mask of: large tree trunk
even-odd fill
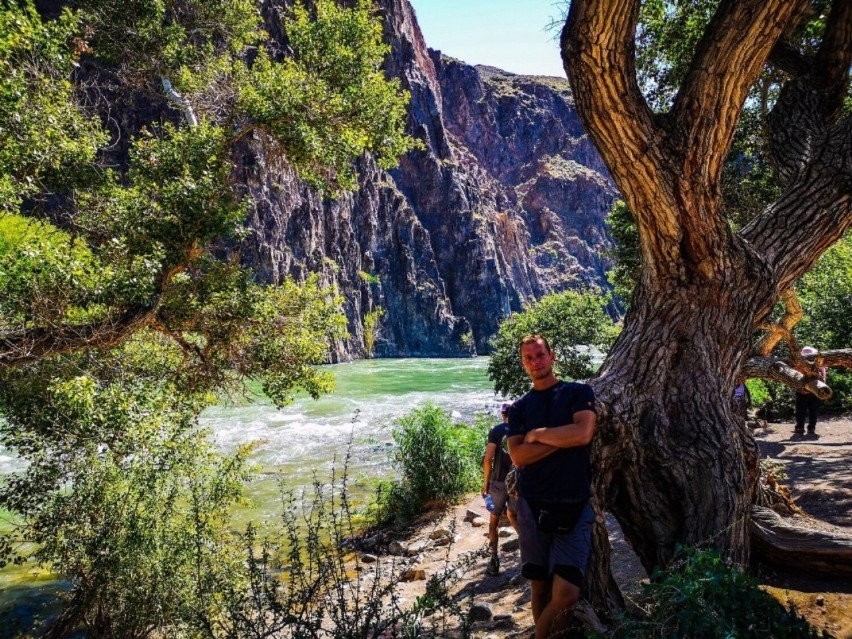
[[[747,348],[754,303],[747,289],[734,295],[735,287],[729,286],[712,291],[705,285],[695,289],[673,282],[670,287],[642,288],[635,297],[621,337],[610,353],[598,379],[592,383],[609,413],[599,435],[602,445],[596,460],[597,488],[621,526],[647,571],[668,564],[678,544],[711,544],[741,563],[748,558],[747,534],[750,491],[747,461],[753,461],[752,448],[745,440],[740,423],[733,410],[732,398],[738,364]]]
[[[731,397],[750,349],[751,336],[778,299],[852,223],[852,118],[840,116],[852,59],[852,2],[834,0],[821,45],[812,59],[783,55],[793,74],[775,105],[769,127],[779,171],[788,185],[782,196],[736,235],[724,215],[720,186],[723,164],[749,90],[780,39],[799,21],[810,3],[805,0],[721,0],[697,48],[669,113],[653,114],[644,100],[635,76],[634,43],[640,0],[572,0],[562,39],[563,59],[580,115],[637,221],[643,268],[623,330],[593,384],[600,400],[600,418],[594,456],[598,502],[613,512],[647,570],[668,564],[679,544],[712,545],[740,564],[748,561],[750,503],[757,486],[757,454],[754,442],[734,414]],[[608,553],[597,554],[586,584],[598,607],[607,607]]]

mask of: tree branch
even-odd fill
[[[757,327],[767,330],[767,334],[760,339],[753,349],[756,354],[763,357],[768,357],[777,344],[783,339],[789,343],[791,354],[799,350],[791,331],[804,316],[804,312],[799,302],[794,288],[790,287],[783,292],[781,296],[785,304],[785,314],[780,323]]]
[[[746,378],[754,378],[772,380],[783,384],[798,392],[808,392],[812,393],[821,399],[827,399],[831,397],[832,391],[828,385],[817,377],[808,376],[791,366],[785,361],[779,358],[759,357],[751,357],[744,365],[742,369],[742,376]]]
[[[561,36],[561,47],[563,63],[571,84],[573,95],[579,114],[637,220],[641,232],[650,226],[675,245],[678,241],[678,230],[673,216],[666,218],[666,212],[675,210],[676,196],[665,188],[669,181],[663,177],[667,152],[662,149],[663,135],[636,82],[634,40],[640,2],[636,0],[574,0],[571,4],[567,20]],[[649,218],[645,212],[649,208],[638,204],[663,200],[669,204],[658,209],[658,218]]]
[[[849,84],[849,70],[852,63],[852,3],[847,0],[834,0],[826,24],[825,31],[821,45],[816,55],[813,70],[817,86],[821,88],[824,94],[823,115],[827,123],[833,122],[841,112],[846,98]]]
[[[706,178],[715,185],[720,182],[721,171],[742,109],[750,88],[757,79],[770,52],[792,18],[798,15],[803,0],[722,0],[698,46],[683,85],[676,98],[672,111],[675,129],[683,133],[682,147],[686,150],[682,159],[684,168],[697,167],[713,172]]]
[[[58,327],[38,327],[21,332],[0,337],[0,370],[25,365],[46,357],[59,355],[86,348],[102,348],[116,345],[138,330],[150,324],[154,317],[154,310],[149,308],[139,308],[126,311],[120,316],[85,325],[62,325]]]

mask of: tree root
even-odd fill
[[[752,509],[750,528],[753,553],[768,562],[811,572],[836,576],[852,576],[852,535],[807,528],[787,521],[772,509],[755,505]]]

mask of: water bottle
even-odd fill
[[[494,503],[492,498],[490,494],[486,494],[484,497],[484,501],[486,509],[490,512],[493,512],[494,508]]]

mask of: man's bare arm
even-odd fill
[[[540,443],[533,443],[525,442],[523,435],[516,435],[508,438],[509,451],[513,464],[517,467],[525,466],[536,462],[548,456],[557,450],[557,447],[552,446]]]
[[[484,479],[481,494],[484,497],[488,490],[490,480],[490,476],[492,468],[492,464],[496,451],[497,445],[490,441],[487,445],[485,454],[483,460],[483,475]]]
[[[557,448],[568,448],[587,445],[593,437],[596,425],[596,413],[590,409],[573,413],[573,423],[557,427],[535,429],[527,433],[524,440],[524,444],[533,444],[546,445]]]

